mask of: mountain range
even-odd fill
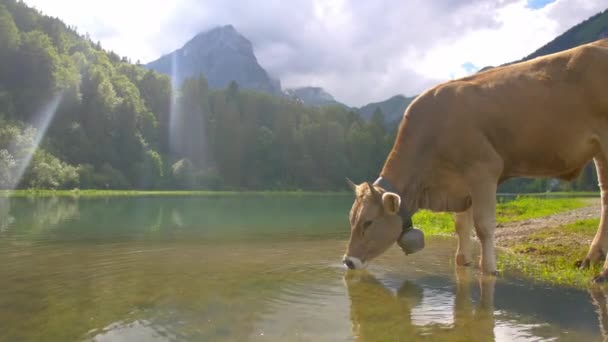
[[[190,40],[184,46],[145,65],[149,69],[168,75],[173,79],[174,84],[179,85],[186,79],[196,77],[203,73],[211,88],[226,88],[231,81],[236,81],[241,88],[254,90],[295,99],[306,105],[315,106],[337,105],[349,108],[359,112],[363,118],[370,119],[377,107],[382,111],[388,124],[399,119],[413,98],[407,98],[401,95],[397,95],[383,101],[368,104],[359,108],[352,108],[345,104],[339,102],[329,93],[321,87],[309,86],[294,88],[282,89],[280,80],[272,78],[269,74],[259,63],[253,50],[253,44],[231,25],[225,25],[200,33]]]
[[[182,47],[147,64],[147,68],[172,76],[174,82],[179,85],[187,78],[198,77],[201,73],[205,76],[211,88],[226,88],[231,81],[236,81],[240,87],[295,99],[306,105],[315,106],[340,105],[359,112],[362,118],[369,120],[376,109],[381,109],[387,123],[398,122],[406,109],[415,98],[396,95],[382,101],[370,103],[359,108],[355,108],[339,102],[323,88],[312,86],[282,89],[280,80],[271,77],[267,71],[260,65],[253,50],[253,44],[231,25],[224,25],[198,34]],[[608,9],[580,23],[519,61],[524,61],[548,54],[564,50],[608,36]],[[485,67],[481,71],[491,67]]]
[[[285,94],[290,97],[299,100],[303,103],[309,105],[315,106],[336,105],[340,105],[345,106],[345,105],[335,100],[334,97],[322,88],[318,87],[306,86],[308,87],[291,88],[283,90]]]
[[[416,97],[406,97],[402,95],[397,95],[383,101],[371,103],[359,108],[359,112],[362,118],[367,120],[371,119],[374,111],[379,108],[384,115],[386,123],[392,123],[399,122],[405,110],[409,105]]]

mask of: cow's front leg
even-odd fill
[[[480,266],[484,274],[491,275],[496,275],[496,261],[495,250],[494,233],[496,226],[496,184],[478,184],[471,194],[473,206],[472,205],[474,226],[481,245],[481,255]]]
[[[608,161],[603,152],[594,158],[601,194],[601,218],[599,226],[586,257],[580,263],[580,268],[587,268],[593,264],[597,263],[604,259],[608,248]],[[605,265],[601,275],[595,280],[602,278],[604,281],[608,277],[608,273],[606,271],[606,267]]]
[[[473,225],[472,209],[467,210],[467,211],[454,214],[455,227],[458,238],[458,245],[456,253],[456,264],[459,266],[470,266],[472,262],[471,241],[471,236]]]

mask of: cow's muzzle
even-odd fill
[[[355,257],[349,256],[344,256],[343,261],[342,261],[345,266],[350,269],[359,269],[364,268],[364,263],[359,259]]]

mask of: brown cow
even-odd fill
[[[351,235],[344,260],[349,268],[359,268],[391,246],[411,225],[411,215],[419,209],[429,209],[434,211],[455,212],[456,231],[459,241],[456,257],[457,265],[467,265],[471,263],[470,233],[474,226],[481,245],[481,267],[484,273],[496,274],[494,243],[496,192],[498,184],[511,177],[550,177],[573,181],[590,160],[594,159],[602,193],[601,224],[581,267],[600,261],[608,249],[608,38],[572,49],[524,62],[491,69],[468,77],[440,84],[420,95],[406,110],[395,142],[377,182],[373,185],[366,183],[354,187],[357,196],[350,213]],[[608,260],[596,281],[608,280]]]

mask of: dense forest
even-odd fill
[[[285,189],[336,190],[345,188],[345,176],[358,181],[375,179],[395,139],[396,125],[386,125],[383,112],[378,107],[369,120],[365,120],[355,111],[342,106],[307,106],[288,97],[275,96],[242,89],[234,81],[225,89],[210,89],[204,75],[173,86],[168,77],[146,69],[102,47],[55,18],[47,17],[17,0],[0,0],[0,188],[41,188],[62,189],[83,188],[122,189],[231,189],[236,190]],[[509,181],[502,191],[544,191],[550,188],[593,189],[596,183],[592,169],[588,169],[579,181],[566,184],[549,180]]]
[[[134,64],[84,37],[57,19],[44,16],[18,1],[2,0],[0,10],[0,187],[38,188],[193,189],[339,189],[344,187],[346,175],[356,179],[370,179],[376,176],[394,138],[394,132],[386,129],[381,112],[376,112],[371,121],[363,121],[358,114],[341,107],[307,107],[293,100],[240,89],[234,81],[226,90],[211,90],[203,76],[187,80],[174,90],[169,78]]]

